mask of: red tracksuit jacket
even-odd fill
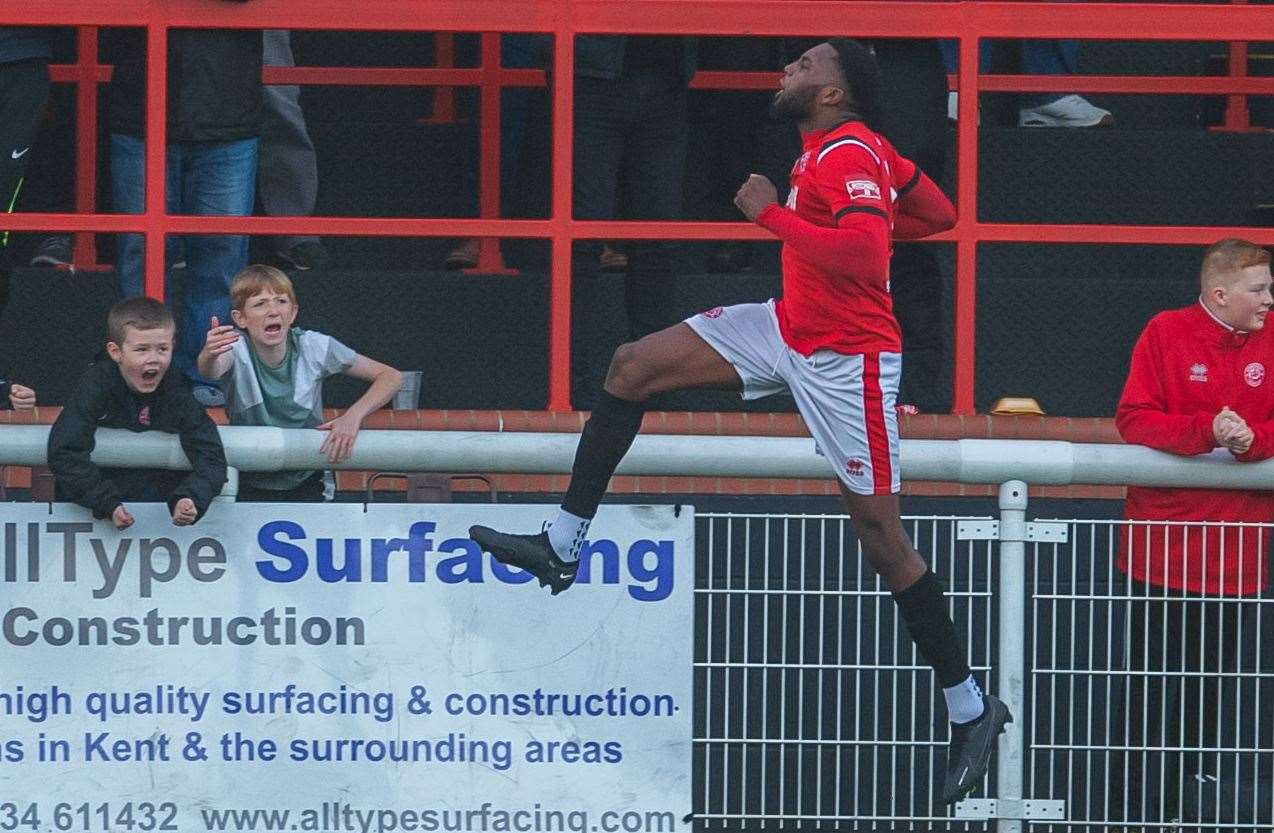
[[[1211,428],[1214,415],[1227,405],[1245,419],[1256,435],[1251,448],[1237,459],[1253,462],[1274,456],[1274,372],[1274,335],[1268,327],[1254,333],[1239,333],[1221,323],[1199,302],[1189,307],[1160,313],[1149,322],[1134,348],[1129,375],[1117,409],[1116,425],[1125,441],[1181,455],[1198,455],[1218,447]],[[1130,525],[1120,542],[1118,567],[1134,579],[1154,585],[1210,594],[1247,595],[1263,590],[1267,582],[1268,530],[1252,528],[1230,529]],[[1274,522],[1274,491],[1258,491],[1128,487],[1124,517],[1135,520]]]

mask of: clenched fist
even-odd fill
[[[777,189],[769,179],[762,175],[753,173],[749,175],[748,179],[741,185],[734,199],[734,203],[745,216],[751,221],[755,221],[758,215],[768,206],[778,202]]]

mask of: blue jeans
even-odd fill
[[[1078,63],[1079,42],[1072,40],[1022,40],[1021,45],[1021,68],[1023,73],[1029,75],[1054,75],[1075,74]],[[940,42],[947,73],[955,73],[958,67],[958,42],[953,40],[945,40]],[[979,73],[986,74],[990,69],[994,41],[983,39],[979,47]],[[1063,97],[1057,92],[1027,97],[1027,106],[1041,106]]]
[[[166,156],[166,207],[169,214],[248,216],[252,213],[255,194],[258,141],[254,138],[224,142],[190,143],[170,142]],[[229,284],[234,275],[248,264],[248,236],[239,235],[193,235],[182,237],[168,236],[165,241],[165,286],[170,286],[172,265],[183,248],[187,266],[186,300],[177,314],[177,343],[173,360],[180,371],[194,382],[203,383],[194,366],[214,314],[223,323],[229,322]],[[144,206],[144,141],[131,135],[111,134],[112,199],[116,212],[140,214]],[[121,234],[118,242],[117,275],[120,298],[134,297],[143,294],[143,237],[139,234]]]

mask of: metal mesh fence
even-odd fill
[[[1274,663],[1268,655],[1274,598],[1166,589],[1132,580],[1116,565],[1120,541],[1137,532],[1142,545],[1130,547],[1129,559],[1150,561],[1173,541],[1208,550],[1210,542],[1224,551],[1241,551],[1250,545],[1265,558],[1270,527],[1256,524],[1132,524],[1122,521],[1070,520],[1068,544],[1037,544],[1028,562],[1032,599],[1028,638],[1033,659],[1027,700],[1031,710],[1027,782],[1029,795],[1065,799],[1071,824],[1040,826],[1052,830],[1117,829],[1274,830],[1274,721],[1265,714],[1274,695]],[[1223,580],[1227,561],[1204,564]],[[1162,533],[1151,553],[1152,536],[1142,532]]]
[[[847,518],[834,516],[700,514],[697,529],[696,685],[700,706],[696,711],[697,818],[709,829],[868,829],[879,823],[906,820],[899,829],[929,830],[951,819],[938,801],[948,726],[932,670],[918,657],[887,589],[866,563]],[[991,541],[957,541],[955,517],[907,518],[908,533],[947,584],[952,615],[967,642],[974,674],[985,681],[991,661],[993,563]],[[984,824],[960,822],[951,829],[986,829]]]
[[[1065,821],[1024,821],[1032,830],[1274,830],[1274,719],[1265,714],[1274,700],[1273,598],[1176,591],[1131,580],[1117,564],[1120,537],[1131,534],[1128,521],[1067,520],[1065,542],[1027,544],[1027,619],[1020,634],[998,632],[996,594],[998,546],[993,540],[960,540],[957,517],[905,518],[911,538],[947,586],[950,610],[970,653],[975,675],[996,692],[995,658],[999,639],[1025,640],[1026,673],[1024,797],[1065,801]],[[949,726],[932,671],[916,653],[889,592],[865,561],[847,517],[818,515],[700,514],[697,529],[695,781],[696,819],[703,829],[989,830],[993,823],[957,820],[938,801]],[[1192,545],[1255,548],[1263,561],[1271,528],[1252,524],[1159,524],[1156,552],[1173,536]],[[1143,535],[1128,556],[1148,558],[1152,538]],[[996,796],[993,773],[972,796]]]

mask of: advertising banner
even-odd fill
[[[662,831],[690,829],[694,515],[690,508],[605,506],[594,521],[576,585],[554,598],[526,573],[496,563],[466,536],[472,523],[513,531],[537,532],[552,507],[475,505],[240,504],[218,501],[195,527],[174,528],[163,505],[129,505],[137,522],[122,534],[77,506],[6,504],[0,509],[0,570],[6,600],[0,607],[0,831],[487,831]]]

